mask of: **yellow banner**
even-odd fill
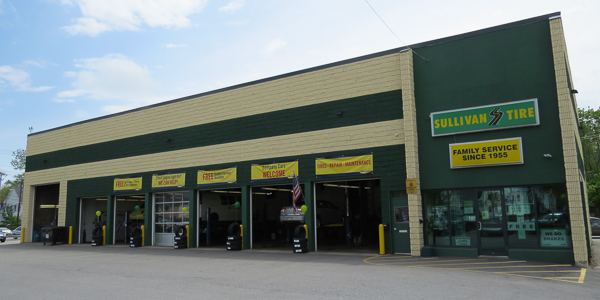
[[[181,188],[185,186],[185,171],[184,173],[162,174],[154,174],[152,178],[152,189],[175,188]]]
[[[270,164],[253,164],[251,167],[251,182],[270,181],[292,179],[295,171],[296,176],[299,176],[298,165],[298,161],[296,160],[294,161],[281,162],[277,162]]]
[[[450,144],[450,156],[451,168],[462,168],[488,166],[506,165],[513,164],[523,164],[522,146],[521,138],[515,138],[496,140],[492,140],[477,142]]]
[[[115,178],[114,181],[114,188],[113,188],[115,192],[132,191],[138,191],[142,189],[142,177],[137,177],[133,178]]]
[[[373,164],[373,153],[357,156],[344,156],[324,158],[316,158],[316,173],[317,177],[321,177],[345,175],[355,175],[370,174],[374,171]]]
[[[229,184],[236,183],[237,177],[237,166],[231,168],[209,171],[199,170],[197,176],[197,186],[218,185]]]

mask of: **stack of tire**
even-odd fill
[[[133,248],[138,247],[142,247],[142,232],[140,227],[136,226],[137,227],[133,227],[130,233],[130,247]]]
[[[296,253],[308,253],[308,240],[306,237],[306,230],[303,225],[300,225],[295,228],[293,242],[293,252]]]
[[[187,248],[188,239],[187,235],[187,231],[185,226],[179,226],[175,232],[174,241],[174,249],[183,249]]]
[[[102,227],[98,224],[97,224],[92,231],[92,246],[102,246],[103,244],[103,232]]]
[[[242,245],[243,239],[241,235],[241,228],[239,224],[237,223],[233,223],[229,225],[228,230],[228,234],[227,238],[226,247],[227,251],[237,251],[242,250]]]

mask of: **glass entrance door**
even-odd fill
[[[477,191],[478,205],[479,239],[479,253],[482,255],[496,255],[503,256],[507,255],[506,232],[506,217],[504,214],[504,202],[501,190],[483,190],[481,191]]]

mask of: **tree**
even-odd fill
[[[585,168],[588,194],[590,214],[594,216],[600,216],[600,108],[597,110],[588,107],[587,111],[579,108],[580,133],[584,155]]]
[[[1,221],[0,222],[5,226],[14,228],[19,226],[20,224],[20,220],[15,214],[12,208],[13,207],[6,207],[0,211],[0,217]]]
[[[13,154],[13,159],[11,160],[11,164],[15,170],[25,170],[26,156],[26,150],[22,149],[18,149],[15,151],[13,151],[12,156]]]

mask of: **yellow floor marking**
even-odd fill
[[[586,269],[582,268],[581,271],[580,276],[578,280],[578,283],[583,283],[585,278],[586,273]]]
[[[472,269],[480,269],[485,268],[483,269],[492,268],[529,268],[548,267],[565,267],[569,266],[570,267],[572,265],[539,265],[535,266],[498,266],[482,267],[462,268],[448,268],[451,269],[455,270]]]
[[[560,272],[569,273],[574,273],[581,272],[578,270],[569,270],[565,271],[517,271],[499,272],[493,272],[497,274],[512,273],[562,273]]]
[[[464,263],[461,265],[472,265],[491,264],[497,264],[516,263],[522,263],[527,261],[507,261],[505,262],[489,262],[469,263]],[[430,264],[426,265],[407,265],[407,267],[419,267],[424,266],[422,267],[436,266],[453,265],[457,265],[455,264]],[[449,268],[452,269],[457,269],[455,268]],[[464,268],[467,269],[471,269],[469,268]],[[516,266],[511,266],[514,267]]]

